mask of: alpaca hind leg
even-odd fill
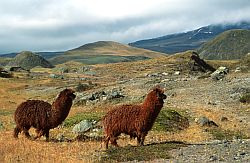
[[[45,130],[45,133],[46,141],[49,141],[49,130]]]
[[[21,132],[21,128],[17,127],[15,127],[13,134],[14,138],[18,138],[18,134]]]
[[[117,143],[117,137],[111,137],[110,140],[112,145],[117,146],[115,147],[119,147]]]
[[[29,131],[30,127],[23,127],[23,131],[26,137],[26,138],[31,139],[31,137],[29,133]]]
[[[105,145],[105,148],[108,149],[108,144],[110,140],[110,136],[107,136],[104,141]]]

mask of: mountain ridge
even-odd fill
[[[191,31],[184,32],[171,34],[155,38],[148,39],[136,41],[128,44],[135,47],[142,48],[152,50],[164,53],[172,54],[189,50],[194,50],[198,48],[204,43],[213,38],[219,34],[227,30],[234,29],[250,29],[250,22],[239,22],[241,23],[223,24],[211,25],[202,27]]]

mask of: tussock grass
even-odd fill
[[[225,140],[240,139],[244,139],[248,137],[245,134],[240,131],[236,131],[226,130],[219,128],[210,128],[209,130],[208,128],[208,132],[214,137],[214,139],[221,140]]]
[[[80,113],[73,116],[69,117],[63,122],[63,126],[68,127],[70,127],[82,121],[83,120],[92,120],[99,121],[104,115],[104,113],[98,112],[83,112],[85,113]]]
[[[106,151],[105,155],[102,156],[101,160],[105,162],[106,161],[114,162],[135,161],[133,160],[140,161],[147,161],[157,159],[167,159],[171,158],[171,155],[169,153],[170,150],[185,146],[183,143],[179,142],[165,142],[161,143],[156,143],[143,146],[128,146],[121,148],[111,148]]]

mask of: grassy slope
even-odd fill
[[[230,30],[225,32],[224,32],[213,39],[206,43],[198,50],[199,52],[201,57],[207,59],[227,60],[234,59],[239,59],[241,58],[249,52],[250,52],[250,30]]]
[[[166,55],[164,54],[147,50],[143,49],[136,48],[126,45],[115,42],[107,41],[100,41],[98,42],[92,43],[84,45],[75,49],[70,50],[68,51],[63,55],[52,58],[50,61],[55,64],[59,64],[70,60],[74,60],[83,63],[88,64],[109,63],[122,62],[138,60],[146,59],[151,58],[156,58],[161,57]]]

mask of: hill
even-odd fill
[[[14,66],[16,66],[21,67],[27,70],[28,70],[34,67],[39,66],[46,68],[52,68],[53,66],[53,65],[42,57],[38,55],[28,51],[24,51],[19,54],[6,65],[11,67]]]
[[[198,51],[201,57],[205,59],[227,60],[234,59],[239,59],[246,55],[246,54],[250,52],[250,30],[231,30],[224,32],[213,39],[204,44]]]
[[[123,62],[133,61],[138,60],[142,60],[152,58],[156,58],[160,57],[165,56],[164,54],[144,49],[137,48],[111,41],[100,41],[92,43],[86,44],[77,48],[67,51],[62,55],[57,56],[51,59],[50,58],[51,63],[56,64],[60,64],[69,61],[75,61],[80,62],[86,64],[110,63]]]
[[[233,29],[250,29],[250,22],[240,22],[242,23],[232,24],[227,24],[211,25],[199,28],[199,29],[194,30],[186,32],[173,34],[168,35],[156,38],[149,39],[137,41],[132,43],[129,43],[130,46],[147,49],[164,53],[173,54],[179,52],[183,52],[187,50],[193,50],[198,48],[204,43],[213,38],[219,34],[225,31]]]
[[[65,52],[37,52],[35,53],[46,59],[49,59],[62,54]],[[20,53],[8,53],[6,54],[0,54],[0,59],[3,58],[13,58]]]

